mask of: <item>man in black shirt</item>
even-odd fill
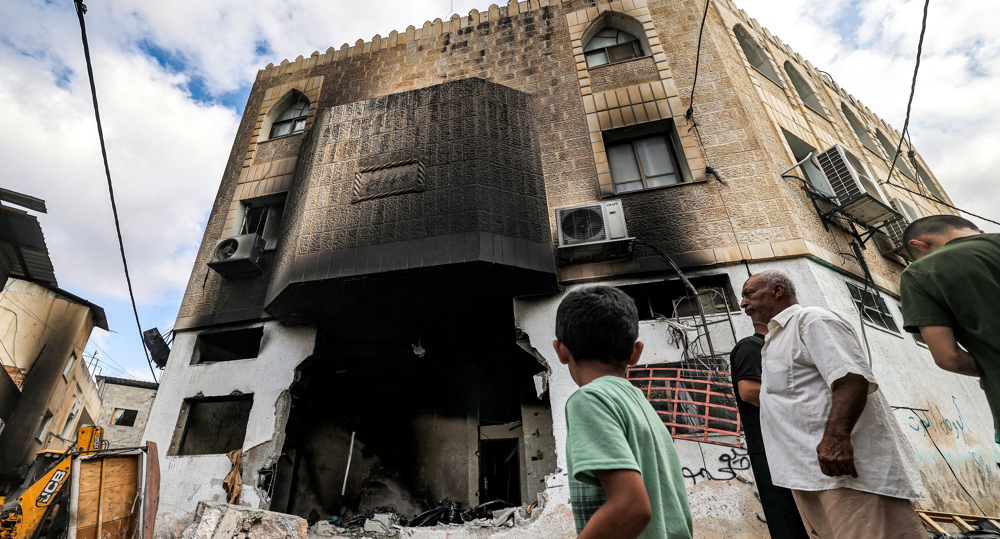
[[[730,354],[732,380],[734,385],[734,392],[745,437],[749,456],[769,532],[772,538],[809,538],[805,529],[790,490],[772,484],[760,426],[759,397],[761,382],[761,351],[768,330],[766,324],[755,324],[755,334],[738,342]]]

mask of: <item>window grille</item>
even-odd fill
[[[632,384],[642,391],[674,438],[734,447],[740,447],[740,420],[736,405],[732,381],[729,372],[684,367],[680,365],[670,366],[660,366],[643,365],[628,368],[627,377]]]
[[[863,318],[866,322],[894,333],[899,333],[899,329],[885,301],[877,291],[871,288],[866,289],[852,283],[847,283],[849,289],[855,306],[861,313]]]

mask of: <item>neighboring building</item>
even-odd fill
[[[925,347],[899,330],[898,280],[905,263],[897,248],[893,207],[908,219],[948,209],[883,182],[898,133],[727,0],[711,2],[704,31],[692,122],[687,119],[704,1],[687,0],[530,0],[426,24],[262,69],[253,87],[174,329],[175,340],[145,437],[159,444],[163,481],[157,534],[175,538],[192,519],[197,499],[224,499],[221,482],[232,466],[225,452],[243,448],[243,503],[313,518],[327,518],[390,503],[410,515],[446,497],[470,506],[497,499],[526,504],[546,493],[544,512],[520,537],[574,537],[566,483],[564,404],[576,387],[551,350],[555,309],[566,290],[597,282],[623,286],[640,304],[645,363],[631,372],[670,424],[683,465],[699,536],[765,537],[726,370],[730,346],[753,328],[738,308],[738,293],[749,272],[778,268],[795,276],[803,303],[828,307],[862,324],[880,383],[919,459],[930,496],[919,507],[943,511],[1000,513],[998,452],[985,399],[975,380],[939,371]],[[892,183],[950,201],[918,153],[891,173]],[[654,247],[675,259],[699,294],[695,297]],[[850,245],[863,239],[868,283]],[[812,152],[814,159],[793,171],[802,181],[781,174]]]
[[[20,482],[21,469],[43,449],[65,450],[74,439],[79,425],[93,422],[101,406],[95,383],[85,364],[83,352],[94,327],[109,329],[103,309],[58,287],[42,234],[36,218],[21,210],[0,204],[0,250],[12,270],[0,296],[0,365],[4,366],[0,374],[0,494]],[[32,210],[45,212],[44,201],[0,189],[0,201],[17,204]]]
[[[157,383],[137,380],[97,376],[98,391],[101,401],[101,411],[96,424],[104,428],[104,437],[109,443],[111,448],[136,447],[142,445],[143,436],[158,387]]]

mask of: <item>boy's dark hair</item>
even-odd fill
[[[563,299],[558,308],[556,318],[556,338],[570,351],[575,361],[592,360],[623,367],[627,366],[635,343],[638,337],[638,313],[633,299],[617,288],[605,286],[593,286],[572,291]]]
[[[910,255],[914,257],[920,254],[917,250],[909,245],[909,241],[923,235],[935,235],[944,233],[953,230],[960,230],[967,229],[978,231],[979,229],[975,224],[968,220],[958,216],[952,215],[935,215],[915,220],[909,224],[905,230],[903,236],[903,243]]]

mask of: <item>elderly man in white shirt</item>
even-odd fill
[[[794,285],[783,272],[768,270],[752,276],[743,287],[741,306],[754,321],[768,324],[769,332],[762,353],[763,359],[760,404],[761,429],[774,484],[791,489],[804,524],[811,534],[823,538],[927,538],[927,534],[910,500],[923,498],[924,493],[916,461],[876,382],[869,362],[852,326],[839,315],[818,307],[802,307],[796,301]]]

